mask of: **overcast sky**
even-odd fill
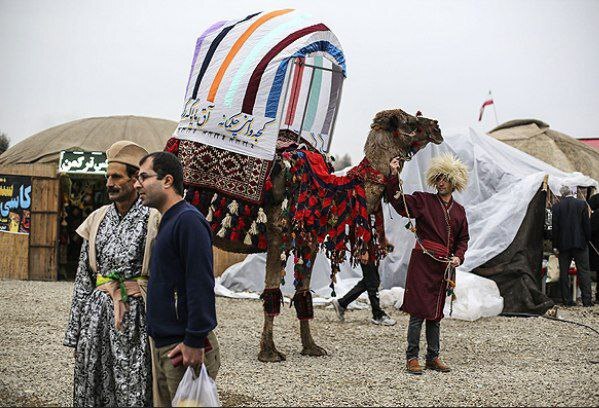
[[[291,7],[306,11],[319,18],[338,36],[346,55],[348,70],[331,153],[349,153],[355,162],[359,161],[372,117],[378,110],[400,108],[412,113],[421,110],[426,116],[437,118],[443,131],[450,134],[471,127],[486,131],[496,125],[493,109],[487,110],[481,124],[477,122],[478,110],[491,89],[493,93],[499,123],[516,118],[536,118],[547,122],[555,129],[577,137],[599,136],[599,0],[446,1],[363,1],[347,0],[257,1],[201,0],[195,1],[51,0],[0,0],[0,130],[8,134],[13,144],[46,128],[84,117],[131,114],[179,120],[196,37],[216,20],[241,18],[253,12]]]

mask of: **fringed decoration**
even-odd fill
[[[260,207],[258,211],[257,223],[266,223],[268,220],[265,212],[264,211],[262,207]]]
[[[250,232],[248,232],[245,236],[244,240],[244,244],[248,246],[250,246],[254,243],[252,241]]]
[[[206,217],[206,219],[208,222],[212,222],[214,214],[212,205],[211,207],[210,205],[208,213]]]
[[[227,214],[224,219],[223,219],[221,224],[223,228],[229,229],[230,228],[231,228],[232,219],[231,214]]]
[[[228,205],[229,213],[233,215],[237,215],[239,206],[236,200],[234,200]]]

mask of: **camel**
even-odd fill
[[[412,116],[399,109],[380,111],[374,118],[364,148],[365,156],[372,168],[387,177],[390,173],[389,163],[393,157],[400,157],[402,161],[409,160],[411,156],[430,142],[437,144],[441,143],[443,139],[436,120],[429,119],[420,115]],[[273,173],[271,179],[273,186],[272,192],[274,199],[263,205],[268,219],[266,226],[267,236],[267,254],[265,284],[265,292],[280,289],[281,249],[283,241],[283,227],[285,220],[280,204],[284,198],[285,181],[283,175]],[[285,355],[277,350],[273,338],[274,315],[267,313],[265,300],[264,322],[258,359],[263,362],[279,362],[285,360]],[[327,354],[326,350],[316,344],[310,331],[309,319],[300,319],[300,327],[302,350],[300,354],[310,356],[322,356]],[[383,184],[376,183],[366,180],[365,185],[368,215],[379,211],[385,187]],[[215,236],[214,245],[221,249],[231,252],[248,253],[248,248],[241,243],[232,241]],[[296,289],[296,293],[309,293],[312,264],[306,269],[307,274]],[[311,296],[305,301],[312,307]],[[314,258],[317,251],[311,250]]]

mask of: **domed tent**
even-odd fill
[[[488,134],[495,138],[537,158],[554,167],[566,172],[579,172],[599,181],[599,151],[586,144],[563,133],[551,129],[547,123],[534,119],[519,119],[506,122],[491,130]]]
[[[176,128],[176,122],[162,119],[136,116],[112,116],[81,119],[53,127],[38,133],[18,143],[10,148],[0,156],[0,166],[19,164],[58,162],[61,151],[69,150],[94,151],[104,152],[115,142],[121,140],[130,140],[151,151],[163,150],[165,143]]]
[[[175,122],[162,119],[134,116],[114,116],[81,119],[56,126],[36,134],[11,147],[0,156],[0,251],[5,254],[0,261],[0,278],[9,278],[43,280],[57,280],[60,263],[74,268],[80,242],[71,234],[87,213],[105,202],[104,184],[105,152],[115,141],[128,140],[138,143],[149,151],[161,151],[177,126]],[[93,158],[98,164],[93,173],[78,172],[67,176],[59,171],[59,159],[64,152],[85,155],[86,162]],[[95,152],[98,158],[92,156],[87,152]],[[70,276],[74,271],[62,272]]]

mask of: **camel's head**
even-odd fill
[[[440,129],[436,120],[423,117],[419,110],[415,117],[399,109],[382,111],[376,114],[372,124],[370,128],[379,128],[391,132],[396,136],[411,141],[417,141],[432,142],[439,145],[443,140]]]
[[[391,133],[397,140],[409,156],[411,156],[430,142],[440,144],[443,140],[440,129],[436,120],[431,119],[424,117],[419,111],[414,117],[399,109],[382,111],[376,114],[371,127],[374,130],[382,130]]]
[[[409,159],[417,152],[430,143],[440,144],[443,140],[437,121],[422,116],[419,111],[415,116],[410,115],[399,109],[382,111],[376,114],[371,125],[371,129],[364,147],[364,154],[374,168],[387,175],[390,170],[389,163],[392,158],[400,158],[402,163]]]

